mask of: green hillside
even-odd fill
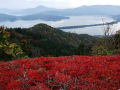
[[[87,49],[90,49],[90,46],[96,41],[96,37],[90,36],[86,34],[82,34],[80,35],[72,33],[64,32],[62,30],[56,29],[52,27],[45,24],[39,24],[29,28],[7,28],[7,32],[8,31],[11,33],[10,42],[15,42],[21,45],[23,49],[24,52],[30,57],[48,56],[67,56],[77,54],[77,51],[76,51],[80,44],[83,43],[85,44]],[[87,55],[91,53],[87,50],[86,52],[82,52],[85,53]]]

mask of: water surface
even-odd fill
[[[70,19],[60,20],[62,21],[55,21],[57,22],[53,21],[46,21],[40,20],[26,21],[20,20],[13,22],[8,22],[10,21],[4,22],[0,22],[0,25],[3,25],[7,27],[17,27],[28,28],[40,23],[44,23],[49,25],[53,27],[56,27],[69,26],[85,25],[95,24],[99,24],[109,22],[111,22],[115,20],[109,17],[101,16],[70,16]],[[80,28],[76,29],[69,29],[65,30],[67,29],[63,30],[63,31],[75,33],[79,34],[83,34],[98,35],[103,35],[104,31],[104,28],[105,30],[106,26],[95,26],[93,27]],[[113,32],[117,31],[120,27],[120,23],[117,24],[109,26],[111,27],[111,31]]]

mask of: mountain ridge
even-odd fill
[[[57,10],[55,8],[51,8],[40,5],[39,6],[32,8],[22,9],[16,10],[4,8],[0,8],[0,13],[5,14],[14,15],[15,16],[19,16],[28,15],[35,14],[43,12],[53,10]]]
[[[120,6],[108,5],[92,5],[90,6],[83,6],[75,8],[68,9],[58,10],[51,11],[53,13],[57,15],[57,14],[66,15],[78,16],[83,15],[116,15],[120,14],[120,10],[119,12],[120,8]],[[51,12],[49,11],[45,13],[49,13]],[[114,10],[114,14],[113,12]]]
[[[42,19],[46,21],[58,21],[64,19],[69,19],[68,15],[69,16],[81,16],[85,15],[88,16],[86,15],[90,16],[93,15],[91,16],[97,15],[104,16],[108,16],[112,17],[118,15],[120,15],[120,6],[106,5],[93,5],[89,6],[82,6],[77,8],[63,9],[47,8],[49,7],[40,6],[33,8],[25,9],[18,11],[20,10],[16,11],[17,10],[13,11],[13,10],[9,12],[10,11],[7,12],[8,9],[1,11],[0,13],[3,14],[8,13],[6,14],[10,15],[9,19],[10,18],[14,16],[14,18],[16,18],[26,20],[31,20]],[[18,14],[20,16],[15,16]],[[3,15],[6,16],[8,19],[7,15]],[[2,12],[4,11],[4,13]],[[114,10],[114,14],[113,12]]]
[[[120,10],[119,12],[120,6],[118,5],[91,5],[87,6],[86,4],[86,6],[82,6],[75,8],[60,9],[45,7],[47,6],[40,6],[42,5],[38,6],[34,8],[30,8],[19,10],[10,10],[11,14],[10,12],[9,14],[12,15],[16,15],[14,14],[23,15],[27,15],[41,13],[39,12],[45,13],[50,12],[48,13],[52,12],[50,13],[54,12],[56,15],[56,13],[60,14],[60,13],[64,15],[82,15],[87,14],[91,15],[89,14],[94,15],[92,14],[96,15],[100,14],[105,15],[113,15],[120,14]],[[3,11],[5,12],[2,12],[0,12],[0,13],[7,14],[9,13],[5,13],[8,11],[9,11],[9,9],[4,9]],[[0,9],[1,11],[2,11],[2,9]],[[114,12],[114,13],[112,12],[113,10]]]
[[[59,21],[65,19],[69,19],[69,17],[65,16],[58,15],[54,15],[48,14],[47,14],[40,13],[31,15],[21,16],[16,16],[5,14],[0,14],[0,21],[2,22],[7,21],[11,21],[11,22],[19,20],[23,20],[27,21],[34,20],[39,20],[40,19],[46,21]]]

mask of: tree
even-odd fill
[[[91,49],[90,45],[86,45],[81,41],[78,48],[77,49],[77,54],[80,55],[89,55],[91,50]]]
[[[24,54],[23,51],[20,46],[15,43],[10,43],[9,39],[10,37],[10,33],[6,31],[4,27],[0,27],[0,60],[8,60],[15,59],[19,58]]]
[[[114,38],[114,47],[116,55],[118,53],[120,53],[120,30],[118,31],[117,31],[113,38]]]
[[[120,30],[118,31],[117,31],[114,37],[115,41],[115,47],[116,49],[120,49]]]

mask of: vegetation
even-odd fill
[[[104,37],[101,39],[97,39],[96,43],[93,47],[92,50],[92,54],[95,55],[105,55],[110,56],[115,55],[120,53],[120,30],[118,31],[114,34],[113,33],[113,32],[109,24],[108,24],[105,30],[104,31]]]
[[[0,60],[3,59],[4,60],[8,60],[20,58],[23,54],[23,50],[21,49],[20,45],[18,45],[15,43],[10,43],[9,41],[10,33],[6,31],[5,31],[4,27],[0,27]]]
[[[1,27],[0,30],[0,60],[9,60],[18,59],[20,60],[16,60],[7,62],[0,61],[0,90],[18,90],[18,89],[22,90],[23,88],[26,90],[39,90],[37,89],[44,90],[74,90],[83,89],[87,90],[92,89],[94,90],[96,88],[100,90],[118,90],[120,87],[120,56],[118,55],[114,55],[120,52],[120,31],[119,31],[114,35],[109,35],[108,30],[105,34],[104,38],[97,38],[92,36],[86,35],[79,35],[71,33],[64,32],[58,29],[53,28],[44,24],[38,24],[31,28],[7,28]],[[27,58],[25,57],[30,57],[29,59],[19,59],[22,58]],[[60,57],[51,57],[53,56],[62,56]],[[88,56],[90,55],[98,55],[96,56]],[[42,57],[44,56],[51,56],[49,57]],[[77,55],[75,56],[69,56],[71,55]],[[107,56],[109,55],[113,55],[115,56]],[[78,55],[83,55],[81,56],[76,56]],[[41,57],[39,58],[35,58],[36,57]],[[105,56],[100,56],[103,55]]]
[[[54,57],[62,56],[81,55],[88,56],[95,55],[99,56],[100,55],[105,55],[110,56],[115,54],[120,53],[120,31],[119,31],[114,35],[110,35],[109,32],[109,28],[106,32],[105,30],[105,35],[103,38],[99,38],[87,35],[88,34],[82,34],[80,35],[72,33],[64,32],[58,29],[56,29],[45,24],[39,24],[29,28],[6,28],[6,29],[2,27],[0,29],[0,50],[1,60],[9,60],[18,58],[22,58],[31,57],[29,58],[44,56],[56,56]]]
[[[52,57],[43,57],[30,59],[24,60],[25,59],[6,62],[0,62],[0,90],[23,90],[23,88],[26,90],[80,90],[78,89],[85,90],[96,90],[94,89],[101,90],[116,90],[120,89],[120,56],[96,56],[92,57],[86,56],[71,56],[67,57],[56,57],[58,58]]]
[[[32,57],[49,56],[63,56],[78,55],[90,55],[91,53],[90,49],[91,49],[92,44],[96,41],[96,38],[88,35],[87,34],[79,35],[77,34],[64,32],[58,29],[53,28],[45,24],[38,24],[33,27],[29,28],[7,28],[4,30],[10,34],[10,36],[6,39],[9,39],[9,43],[13,43],[17,44],[24,54],[25,56],[27,55],[28,57]],[[9,57],[8,60],[13,59],[13,58]],[[1,56],[1,59],[5,59],[4,57],[2,58]],[[84,48],[84,49],[80,47],[83,46]]]

